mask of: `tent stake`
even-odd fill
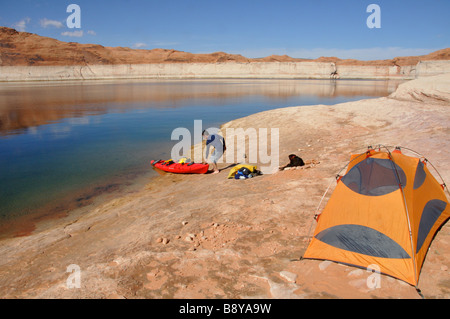
[[[415,288],[417,292],[420,296],[422,299],[426,299],[425,298],[420,289],[416,286]]]

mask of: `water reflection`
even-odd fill
[[[166,81],[137,80],[122,82],[107,82],[101,81],[62,83],[42,83],[32,84],[4,83],[0,85],[0,135],[20,134],[26,129],[58,121],[65,118],[72,118],[79,121],[85,116],[103,114],[109,112],[125,111],[134,107],[136,103],[152,108],[177,107],[183,107],[188,100],[190,104],[197,102],[202,105],[201,101],[206,99],[216,106],[223,104],[230,98],[238,99],[250,96],[260,96],[275,100],[303,96],[311,96],[329,98],[360,96],[373,97],[384,96],[394,91],[400,82],[396,81],[367,81],[345,80],[338,81],[320,80],[227,80]]]
[[[137,81],[52,83],[0,83],[0,239],[2,235],[2,223],[25,216],[57,214],[85,204],[100,193],[115,190],[139,176],[149,173],[149,160],[170,157],[170,151],[175,142],[171,140],[171,132],[178,127],[186,127],[192,131],[194,120],[201,119],[205,128],[219,126],[224,122],[258,112],[281,107],[317,104],[332,104],[365,98],[385,96],[394,91],[400,82],[396,81],[310,80],[219,80]]]

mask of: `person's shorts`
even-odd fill
[[[219,159],[223,156],[223,152],[221,152],[214,150],[212,154],[211,153],[210,161],[213,163],[217,163]]]

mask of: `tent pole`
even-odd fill
[[[311,221],[307,236],[307,239],[301,250],[302,254],[299,259],[299,260],[303,260],[303,256],[306,251],[307,247],[306,247],[310,240],[311,236],[311,232],[314,221],[317,217],[322,203],[325,197],[334,181],[333,179],[328,186],[321,199],[315,211],[314,217]],[[337,173],[336,178],[339,181],[340,174],[351,162],[355,160],[361,156],[366,154],[366,152],[360,154],[355,158],[351,160]]]
[[[440,173],[437,169],[425,156],[418,152],[409,148],[399,146],[399,148],[408,150],[409,151],[416,154],[417,155],[424,158],[431,166],[435,171],[439,177],[441,179],[443,188],[444,188],[447,192],[450,197],[450,192],[443,178]]]
[[[310,225],[305,242],[301,250],[302,254],[299,259],[300,260],[302,260],[307,247],[306,247],[310,240],[312,227],[314,222],[314,221],[318,215],[317,214],[323,201],[331,186],[334,181],[335,180],[332,180],[329,185],[322,197],[317,207],[315,212],[314,217],[311,221]]]
[[[394,170],[399,184],[399,188],[403,199],[403,202],[406,214],[407,221],[410,240],[413,265],[414,274],[415,286],[416,290],[420,291],[417,286],[418,280],[416,262],[415,253],[410,220],[408,207],[407,204],[400,178],[397,168],[397,164],[396,164],[392,155],[390,151],[387,147],[385,147],[389,155],[389,157],[394,164]]]

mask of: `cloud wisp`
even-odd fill
[[[64,26],[65,25],[61,22],[56,20],[52,20],[45,18],[43,19],[41,19],[40,22],[41,27],[45,28],[52,27],[59,28],[63,28]]]
[[[142,42],[138,42],[134,44],[133,44],[132,48],[137,49],[143,49],[147,47],[147,44]]]
[[[25,32],[26,30],[27,24],[29,24],[31,20],[29,17],[27,17],[13,24],[13,27],[18,31]]]
[[[83,37],[84,32],[82,31],[84,30],[79,30],[77,31],[66,31],[61,33],[62,36],[73,37]]]

